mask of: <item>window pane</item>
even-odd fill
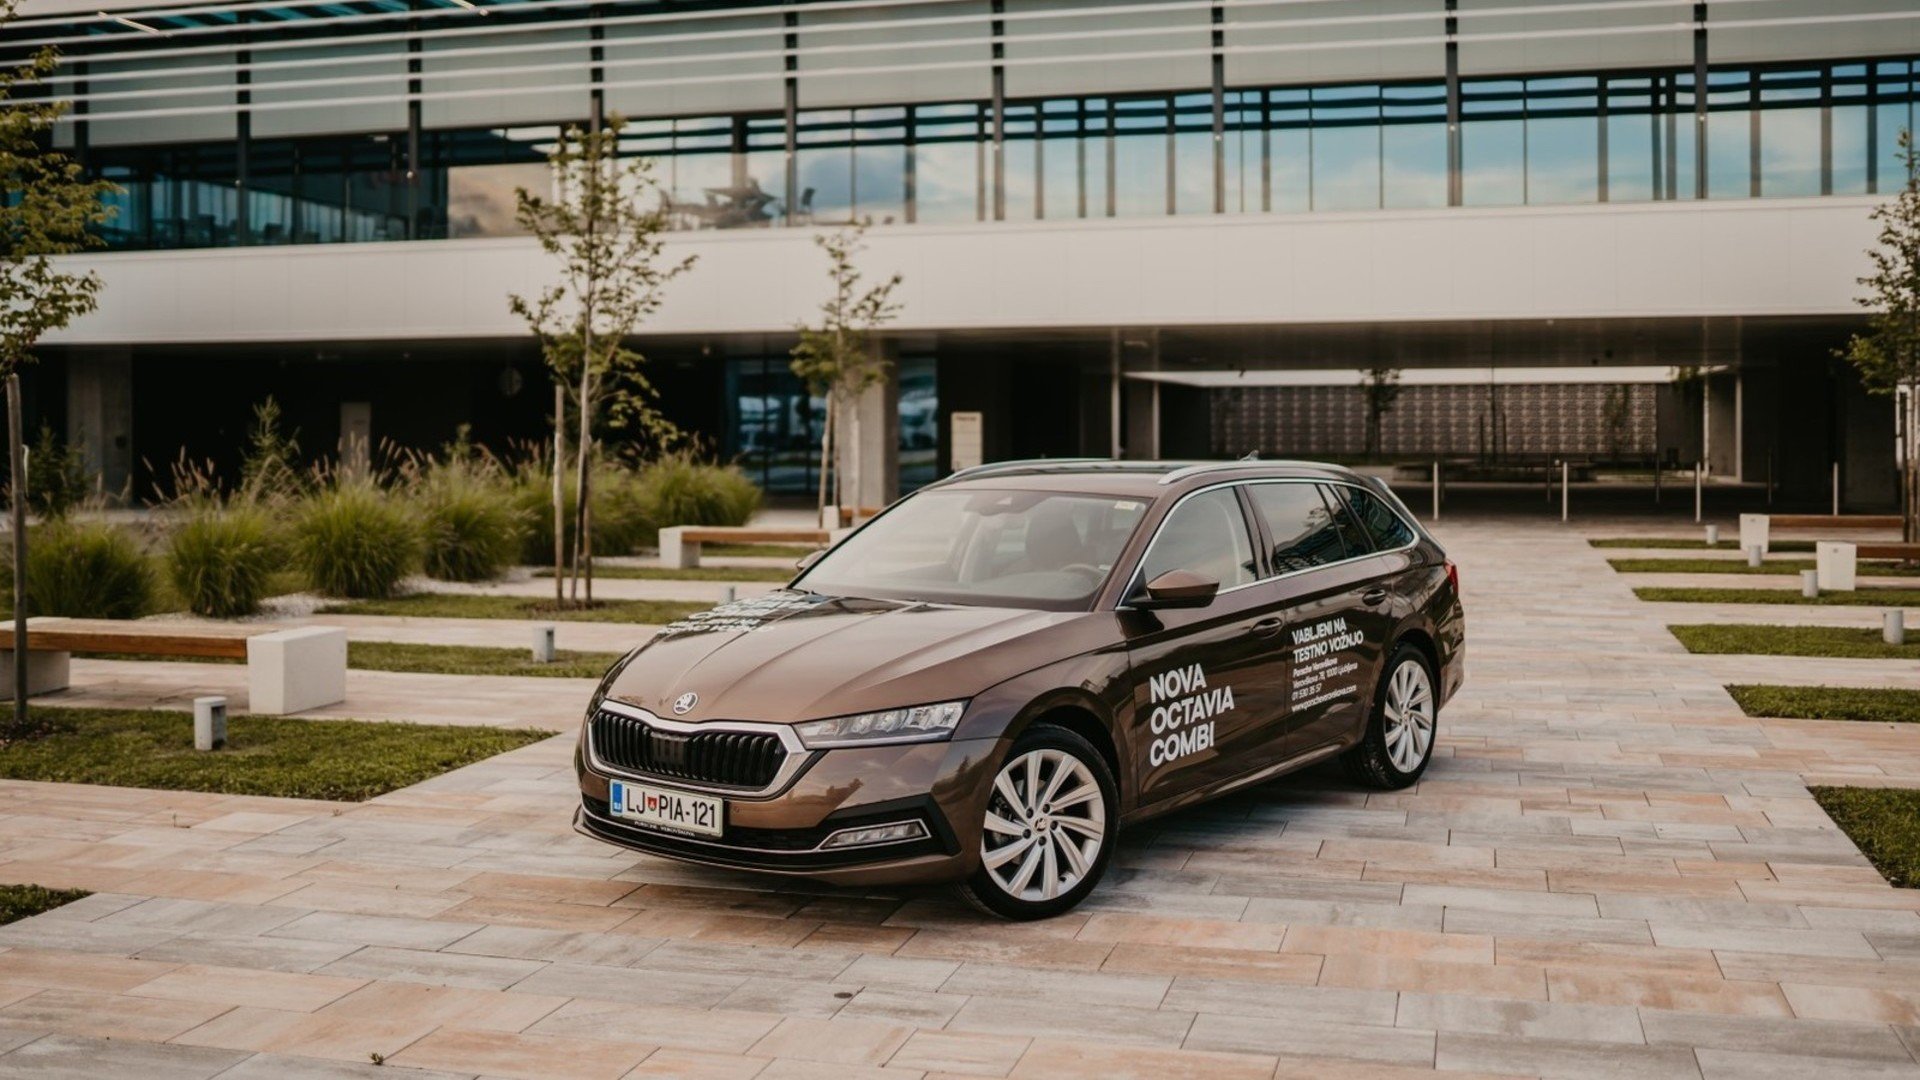
[[[1002,173],[1004,188],[1004,219],[1011,221],[1031,220],[1039,214],[1038,190],[1040,179],[1038,148],[1038,107],[1032,104],[1011,104],[1006,106],[1005,137],[1002,144]]]
[[[1445,206],[1447,197],[1446,91],[1443,84],[1389,87],[1382,90],[1382,204],[1388,207],[1422,207]]]
[[[1528,84],[1526,153],[1528,165],[1527,202],[1541,205],[1595,202],[1598,198],[1598,134],[1596,82],[1593,78],[1531,79]]]
[[[1271,133],[1268,144],[1267,206],[1274,212],[1294,213],[1307,211],[1312,207],[1311,160],[1313,146],[1308,95],[1306,90],[1276,90],[1271,93],[1269,120]]]
[[[1175,100],[1175,133],[1173,141],[1175,195],[1174,210],[1179,214],[1212,213],[1215,205],[1214,142],[1212,135],[1212,100],[1210,94],[1180,95]]]
[[[1374,550],[1391,550],[1411,544],[1415,537],[1412,528],[1380,498],[1372,493],[1358,488],[1345,487],[1340,490],[1371,538]]]
[[[1117,216],[1159,216],[1167,213],[1166,170],[1168,136],[1160,132],[1146,135],[1120,135],[1114,139],[1115,212]]]
[[[1269,560],[1274,573],[1288,573],[1338,561],[1347,557],[1346,546],[1316,485],[1305,483],[1265,483],[1249,485],[1249,492],[1274,544]]]
[[[1523,85],[1516,80],[1488,80],[1462,84],[1461,166],[1463,202],[1468,205],[1517,205],[1526,202],[1526,138]]]
[[[980,220],[983,201],[982,177],[985,150],[981,135],[980,107],[973,104],[922,106],[915,110],[916,135],[915,160],[915,219],[923,223],[967,222]]]
[[[1226,588],[1253,581],[1253,547],[1237,497],[1231,488],[1219,488],[1192,496],[1181,503],[1163,523],[1142,564],[1143,582],[1150,582],[1162,574],[1176,569],[1191,571]]]
[[[1317,210],[1376,209],[1381,205],[1381,167],[1380,90],[1376,86],[1317,88],[1312,93],[1312,207]]]
[[[1821,73],[1816,70],[1763,72],[1761,81],[1760,140],[1760,194],[1770,196],[1819,195],[1822,187],[1822,146]]]
[[[1708,195],[1714,198],[1746,198],[1752,193],[1750,87],[1751,73],[1742,71],[1712,73],[1709,84],[1709,111],[1707,123]]]

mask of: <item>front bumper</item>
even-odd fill
[[[635,782],[722,798],[726,803],[723,837],[711,838],[671,832],[614,818],[608,810],[610,776],[589,762],[584,752],[576,755],[582,798],[573,823],[581,834],[635,850],[685,861],[859,885],[909,884],[957,880],[971,873],[977,863],[980,827],[999,740],[985,739],[813,752],[795,779],[773,794],[754,797],[641,775],[630,777]],[[846,828],[907,820],[921,820],[929,834],[924,838],[863,847],[820,849],[827,836]]]

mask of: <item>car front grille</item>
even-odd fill
[[[607,765],[643,776],[757,791],[772,784],[786,758],[786,749],[780,737],[771,733],[731,731],[677,732],[652,725],[639,718],[603,710],[596,713],[591,722],[592,746],[597,757]]]

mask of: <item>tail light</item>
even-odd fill
[[[1450,559],[1444,562],[1446,577],[1456,596],[1460,596],[1460,589],[1459,574],[1457,564]]]

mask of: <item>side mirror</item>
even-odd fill
[[[1131,601],[1133,607],[1150,610],[1206,607],[1212,603],[1219,590],[1219,582],[1204,577],[1192,571],[1176,569],[1163,573],[1146,584],[1144,593]]]
[[[798,560],[795,565],[796,572],[805,571],[813,565],[825,554],[825,549],[812,551]]]

